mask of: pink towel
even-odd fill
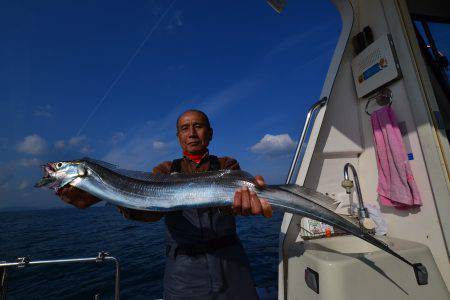
[[[393,206],[400,209],[403,209],[422,205],[420,194],[414,179],[405,149],[400,131],[393,111],[390,106],[386,106],[372,113],[371,120],[373,129],[374,143],[377,157],[378,177],[378,186],[377,190],[381,204],[387,206]]]

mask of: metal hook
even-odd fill
[[[378,90],[375,95],[371,96],[368,100],[365,106],[365,111],[367,115],[371,116],[371,113],[368,112],[368,108],[371,101],[375,100],[375,101],[379,106],[383,106],[387,105],[391,106],[392,102],[392,91],[388,88],[383,88],[379,90]]]

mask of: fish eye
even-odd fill
[[[56,164],[57,168],[61,168],[62,167],[62,163],[60,162],[59,162]]]

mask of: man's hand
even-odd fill
[[[146,222],[155,222],[159,220],[163,217],[164,213],[160,212],[145,211],[132,209],[120,206],[117,206],[118,211],[122,214],[124,218],[131,220]]]
[[[86,192],[78,188],[68,185],[67,185],[59,189],[56,193],[63,201],[76,207],[82,209],[86,208],[96,203],[101,201],[101,200]]]
[[[260,199],[255,192],[251,191],[246,187],[239,189],[235,192],[234,199],[233,209],[236,214],[245,216],[254,215],[258,215],[262,214],[267,218],[271,217],[273,213],[271,206],[266,199]],[[255,181],[258,187],[265,187],[265,182],[262,176],[256,176]]]

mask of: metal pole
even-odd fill
[[[116,269],[115,286],[115,300],[119,300],[120,298],[120,264],[117,258],[111,257],[115,262]]]
[[[107,261],[113,261],[115,264],[116,273],[115,271],[115,300],[120,300],[120,264],[118,259],[112,256],[109,256],[108,253],[101,251],[103,252],[99,252],[97,257],[85,258],[64,259],[50,260],[40,260],[32,261],[27,257],[21,257],[17,259],[17,262],[0,262],[0,269],[3,268],[14,267],[23,268],[28,266],[39,265],[56,265],[60,264],[83,263],[87,263],[92,262],[101,263]]]
[[[311,118],[315,111],[320,108],[324,106],[327,102],[328,98],[324,97],[312,105],[308,111],[304,126],[298,143],[294,157],[292,161],[290,169],[286,180],[286,184],[290,183],[296,167],[301,151],[306,140],[307,133],[311,123]],[[283,268],[283,276],[284,282],[283,286],[284,290],[284,299],[287,299],[287,293],[288,279],[287,281],[288,263],[284,247],[286,241],[283,239],[281,247],[282,254]],[[291,226],[291,222],[287,227],[286,233],[288,232]]]
[[[304,127],[303,128],[299,141],[297,145],[296,151],[293,159],[291,165],[286,181],[286,185],[290,183],[299,157],[302,149],[305,142],[308,130],[310,126],[311,118],[314,112],[319,108],[323,107],[326,103],[328,99],[327,97],[324,97],[312,105],[308,111]]]

